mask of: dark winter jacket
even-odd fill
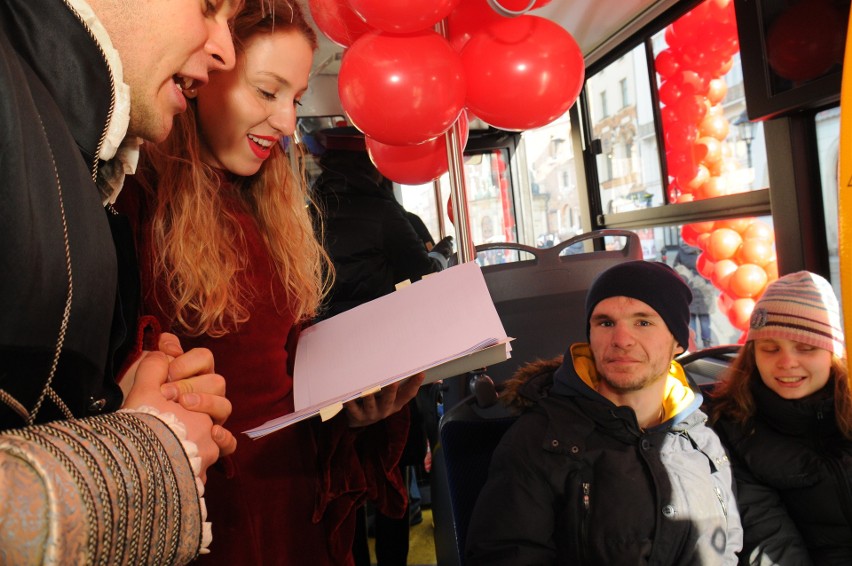
[[[0,429],[26,425],[25,411],[38,422],[91,415],[119,407],[122,395],[113,380],[115,349],[126,333],[121,310],[113,319],[118,287],[117,271],[125,256],[117,255],[103,198],[95,182],[104,167],[101,159],[111,157],[127,130],[128,107],[117,108],[117,81],[109,65],[104,47],[95,41],[91,31],[64,2],[32,2],[28,0],[8,0],[0,4],[0,174],[0,358],[0,386],[4,402],[0,404]]]
[[[762,381],[756,380],[752,387],[756,405],[756,415],[745,427],[724,418],[717,422],[716,427],[732,458],[745,536],[741,564],[763,564],[836,566],[852,564],[852,442],[840,435],[834,416],[834,399],[827,396],[833,388],[832,382],[821,392],[802,400],[785,400],[767,388]]]
[[[597,380],[588,344],[573,345],[563,365],[558,359],[522,369],[514,405],[527,407],[496,448],[487,481],[476,503],[467,537],[468,564],[477,565],[685,565],[736,564],[742,534],[733,492],[730,466],[717,436],[705,425],[706,417],[699,409],[701,394],[691,389],[680,366],[673,362],[666,387],[664,423],[642,431],[631,408],[618,407],[596,392],[592,385]]]
[[[342,173],[326,169],[314,184],[314,196],[322,214],[325,245],[335,267],[335,282],[328,299],[329,317],[392,292],[396,284],[407,279],[414,281],[443,268],[439,261],[429,255],[406,215],[404,208],[396,201],[391,190],[382,186],[367,174],[356,170]]]

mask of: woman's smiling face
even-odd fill
[[[275,148],[281,137],[291,135],[295,129],[297,103],[306,90],[313,57],[312,46],[302,34],[292,29],[256,34],[246,42],[244,51],[238,55],[234,70],[210,74],[209,84],[199,90],[197,98],[197,115],[203,146],[203,158],[208,164],[241,176],[249,176],[256,173]]]
[[[770,389],[783,398],[788,399],[801,399],[821,390],[826,384],[831,374],[832,354],[827,350],[808,345],[803,343],[781,338],[755,340],[755,361],[762,380]]]

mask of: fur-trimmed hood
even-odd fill
[[[519,413],[531,407],[541,399],[547,397],[553,384],[553,374],[562,364],[564,356],[558,356],[548,360],[537,360],[523,366],[506,382],[500,396],[501,402],[512,411]]]

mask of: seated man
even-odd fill
[[[688,346],[691,291],[677,274],[663,263],[632,261],[612,267],[597,277],[586,296],[587,343],[572,344],[562,360],[539,361],[522,368],[508,384],[503,399],[523,413],[502,439],[493,456],[489,476],[474,509],[467,537],[467,565],[619,564],[713,565],[736,564],[743,535],[733,491],[730,465],[716,434],[704,424],[708,418],[699,409],[702,399],[673,358]]]

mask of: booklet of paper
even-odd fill
[[[294,411],[245,432],[250,438],[257,438],[318,414],[325,420],[340,412],[343,403],[377,391],[382,387],[424,371],[428,383],[506,360],[510,355],[510,341],[496,312],[479,266],[474,262],[468,262],[439,272],[387,295],[306,328],[299,337],[294,366]]]

